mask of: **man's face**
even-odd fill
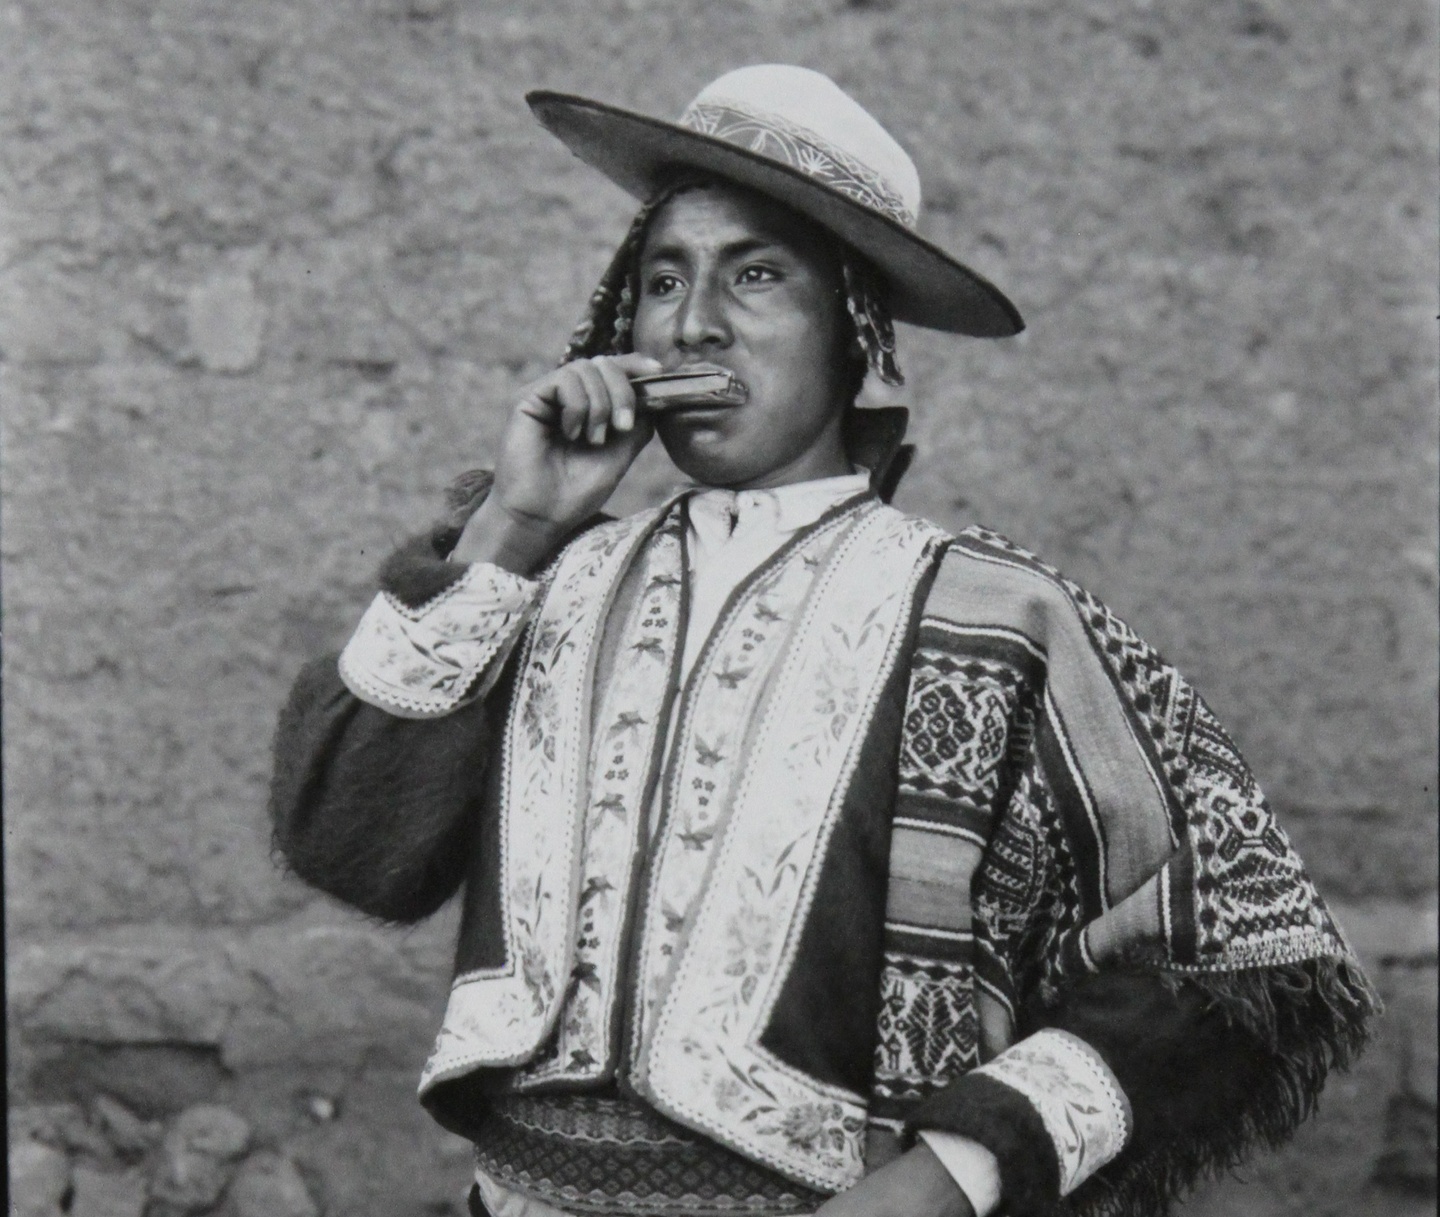
[[[843,386],[848,383],[846,345],[850,339],[838,253],[822,232],[777,204],[743,190],[717,186],[685,190],[669,202],[652,221],[641,255],[639,296],[633,331],[634,350],[659,360],[668,371],[701,362],[717,364],[731,371],[749,390],[745,405],[671,410],[659,415],[656,429],[673,462],[689,476],[712,487],[757,488],[849,472],[840,438]]]

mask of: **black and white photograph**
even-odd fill
[[[1369,6],[1295,0],[530,0],[12,0],[0,9],[0,406],[8,1212],[11,1217],[1417,1217],[1435,1213],[1440,580],[1440,17],[1432,0]]]

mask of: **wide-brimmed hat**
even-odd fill
[[[866,257],[887,279],[894,319],[929,328],[981,337],[1009,337],[1024,328],[1018,310],[998,288],[916,232],[921,202],[919,177],[909,155],[869,113],[822,73],[790,65],[756,65],[728,72],[703,89],[674,123],[578,96],[544,90],[528,93],[526,99],[538,119],[579,157],[638,199],[647,199],[676,167],[699,169],[762,192],[820,223]]]

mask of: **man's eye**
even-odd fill
[[[744,284],[754,284],[775,281],[781,277],[778,271],[771,267],[760,265],[754,265],[743,268],[737,278],[738,282]]]

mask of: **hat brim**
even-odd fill
[[[890,308],[896,320],[932,329],[981,337],[1009,337],[1021,331],[1025,325],[1015,305],[993,284],[905,226],[766,156],[675,124],[574,95],[542,90],[528,93],[525,98],[536,118],[577,156],[636,198],[646,200],[675,166],[703,170],[766,194],[823,225],[863,255],[886,277],[891,290]]]

